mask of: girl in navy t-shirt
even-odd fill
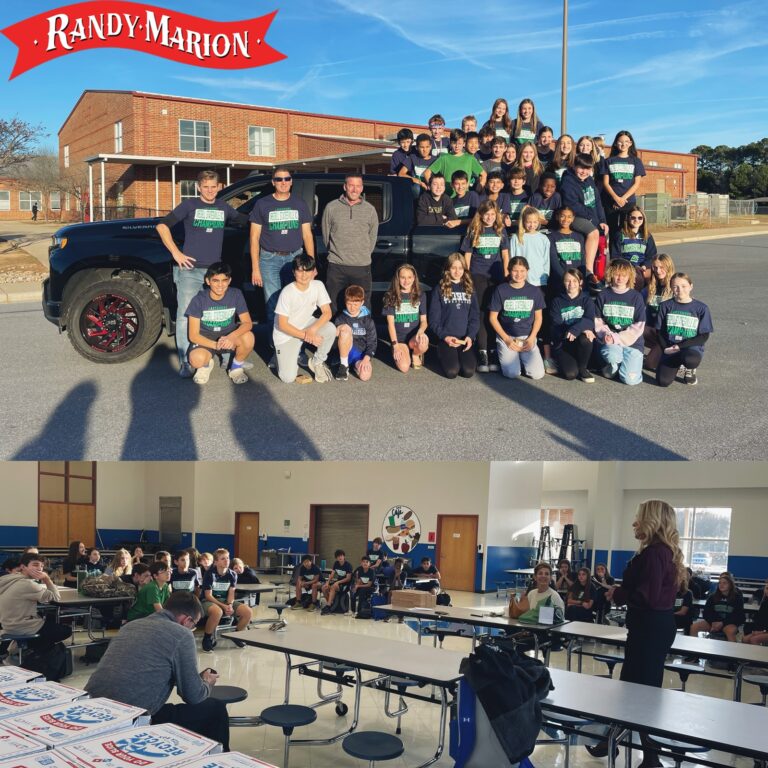
[[[661,304],[656,323],[663,354],[656,372],[657,382],[660,386],[667,387],[673,382],[681,365],[685,368],[684,381],[691,386],[697,384],[697,369],[703,357],[705,343],[714,329],[709,309],[704,303],[693,298],[692,293],[693,285],[689,275],[678,271],[672,278],[673,298]]]
[[[500,136],[509,142],[512,131],[512,122],[509,116],[508,102],[504,98],[499,98],[494,101],[489,119],[482,127],[489,127],[494,130],[496,136]]]
[[[656,322],[660,305],[665,301],[672,298],[671,280],[676,271],[672,258],[666,254],[657,254],[650,263],[651,273],[647,286],[643,292],[646,303],[646,325],[644,331],[644,339],[645,345],[649,350],[645,357],[644,368],[655,371],[658,366],[663,351],[660,345]]]
[[[544,364],[537,345],[537,335],[541,327],[544,304],[543,295],[539,287],[531,285],[526,281],[529,266],[525,257],[519,256],[511,258],[509,266],[509,281],[498,286],[494,292],[490,306],[490,322],[497,335],[497,349],[502,375],[509,378],[519,378],[524,366],[527,377],[540,380],[545,374]]]
[[[610,254],[612,259],[621,258],[627,260],[636,270],[635,290],[642,290],[650,276],[650,266],[652,259],[658,254],[654,239],[648,228],[644,211],[636,205],[627,206],[626,216],[620,228],[611,226],[608,212],[609,208],[604,208],[611,233],[611,241]]]
[[[578,376],[584,383],[593,383],[594,379],[588,368],[595,338],[595,308],[593,300],[583,289],[583,277],[579,269],[567,268],[563,276],[563,291],[551,300],[549,310],[551,325],[551,340],[552,350],[561,375],[567,380],[573,380]]]
[[[480,323],[480,315],[477,296],[469,273],[466,269],[464,258],[461,253],[455,252],[447,258],[440,282],[433,288],[430,299],[428,318],[430,327],[438,341],[437,347],[439,360],[445,376],[451,380],[458,375],[467,378],[473,377],[476,369],[476,357],[472,348]]]
[[[493,201],[486,201],[480,205],[468,228],[460,247],[473,282],[480,310],[483,315],[477,335],[478,372],[498,371],[498,363],[490,359],[489,352],[489,338],[493,339],[493,331],[487,317],[488,306],[495,286],[502,282],[506,276],[510,253],[510,240],[504,227],[501,212]]]
[[[397,269],[390,286],[383,299],[383,314],[386,319],[388,332],[395,366],[405,374],[413,363],[414,370],[422,367],[423,356],[428,349],[429,343],[426,333],[427,323],[427,297],[422,293],[415,267],[409,264],[402,264]]]
[[[602,372],[606,378],[614,378],[617,374],[621,382],[630,385],[636,385],[642,383],[643,345],[643,334],[645,323],[645,304],[640,294],[631,287],[634,283],[635,273],[631,265],[623,259],[612,261],[606,272],[606,289],[596,298],[596,313],[595,330],[599,345],[599,352],[604,364]]]
[[[526,176],[525,183],[525,191],[529,197],[537,191],[539,184],[539,180],[544,170],[533,142],[526,142],[520,145],[517,163],[517,167],[522,168],[525,172]]]
[[[563,174],[567,168],[572,166],[575,158],[576,148],[573,138],[568,134],[563,134],[558,139],[555,145],[554,155],[552,161],[547,165],[547,169],[556,175],[558,186]]]
[[[527,142],[532,142],[535,144],[542,129],[543,125],[537,114],[534,103],[531,99],[527,98],[521,101],[518,107],[517,116],[512,125],[511,139],[520,146]]]
[[[601,164],[603,203],[610,231],[616,231],[623,224],[626,214],[636,202],[635,193],[639,187],[641,178],[646,175],[642,161],[638,157],[634,139],[629,131],[620,131],[616,136],[612,145],[609,157],[603,160]]]

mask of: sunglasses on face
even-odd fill
[[[290,182],[291,180],[291,176],[281,176],[279,177],[273,177],[273,181],[276,182]]]
[[[644,217],[640,216],[630,216],[629,219],[633,221],[643,221],[644,219]]]

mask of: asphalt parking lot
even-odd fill
[[[761,310],[767,293],[768,235],[668,246],[678,268],[692,274],[695,295],[710,305],[715,326],[695,388],[678,383],[663,391],[651,382],[632,388],[599,378],[593,386],[548,376],[543,381],[505,380],[499,374],[477,375],[471,380],[448,381],[438,374],[429,356],[426,369],[401,375],[388,362],[388,348],[381,344],[372,382],[283,385],[258,357],[247,385],[235,387],[219,369],[203,387],[178,379],[172,340],[165,336],[143,357],[122,365],[97,365],[86,362],[43,316],[39,304],[23,303],[0,306],[0,392],[0,459],[199,460],[277,459],[402,460],[714,459],[719,460],[765,459],[768,427],[765,358],[768,318]]]

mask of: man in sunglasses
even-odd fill
[[[197,673],[197,654],[193,630],[202,617],[202,607],[198,598],[190,591],[178,591],[171,594],[162,611],[126,624],[111,641],[99,665],[84,687],[92,697],[106,697],[145,709],[151,714],[152,724],[174,723],[205,737],[221,742],[225,751],[229,751],[229,722],[225,703],[210,696],[219,674],[209,668]],[[184,704],[166,704],[174,686]]]
[[[291,173],[287,168],[279,167],[274,170],[272,180],[275,192],[258,200],[250,215],[250,245],[252,268],[252,284],[263,287],[268,327],[274,326],[275,307],[281,289],[293,280],[291,265],[294,257],[302,253],[302,244],[306,254],[313,258],[315,254],[309,207],[301,198],[291,193],[292,183]]]

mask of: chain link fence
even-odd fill
[[[683,198],[674,198],[667,194],[659,193],[645,195],[638,198],[638,203],[645,212],[649,224],[660,226],[676,226],[726,224],[733,218],[746,218],[756,215],[758,208],[755,200],[733,200],[727,195],[696,193]]]

